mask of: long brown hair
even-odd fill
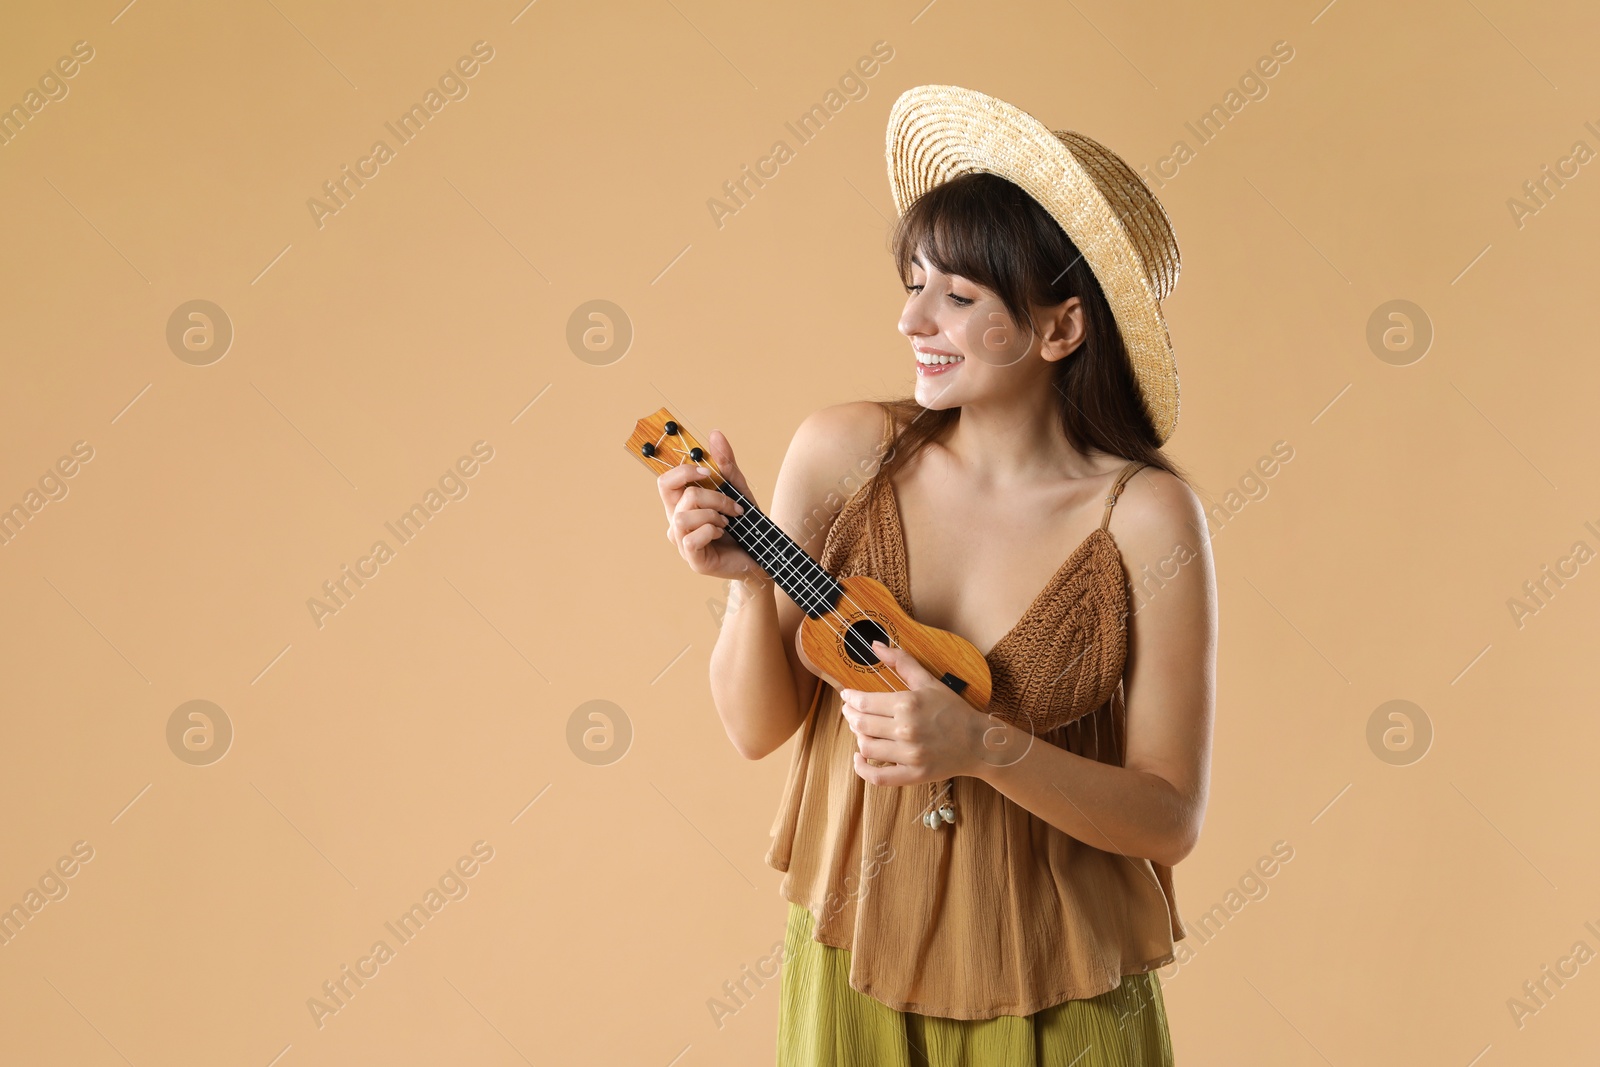
[[[1069,236],[1038,202],[1013,182],[991,173],[973,172],[940,183],[918,198],[898,221],[889,239],[896,266],[904,284],[911,284],[911,260],[918,251],[939,270],[964,277],[995,292],[1015,323],[1026,330],[1036,328],[1029,305],[1056,306],[1077,295],[1082,301],[1087,336],[1078,349],[1058,363],[1051,381],[1057,393],[1060,422],[1068,442],[1081,453],[1101,452],[1143,462],[1189,480],[1161,450],[1130,365],[1124,343],[1099,282]],[[926,409],[910,395],[879,400],[894,414],[895,438],[878,471],[886,478],[903,467],[929,442],[940,439],[959,417],[959,409]]]

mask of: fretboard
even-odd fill
[[[745,510],[740,516],[730,516],[725,530],[737,545],[751,556],[785,593],[811,618],[818,618],[835,608],[844,592],[842,586],[798,544],[725,479],[717,488],[743,506]]]

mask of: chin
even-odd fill
[[[938,380],[928,380],[918,376],[914,386],[913,395],[924,408],[931,410],[944,410],[961,406],[962,390],[954,384]]]

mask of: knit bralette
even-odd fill
[[[1003,720],[1040,736],[1101,707],[1116,689],[1125,665],[1130,594],[1120,552],[1104,520],[1071,552],[1015,624],[985,655],[993,682],[989,711]],[[906,546],[895,489],[888,479],[876,474],[845,502],[826,539],[820,564],[838,578],[867,573],[883,582],[906,613],[915,617],[911,598]],[[1125,469],[1117,480],[1119,486],[1133,470]]]

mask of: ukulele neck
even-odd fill
[[[818,618],[833,610],[842,596],[843,587],[798,544],[728,482],[724,480],[715,487],[745,508],[743,515],[729,517],[725,531],[810,618]]]

